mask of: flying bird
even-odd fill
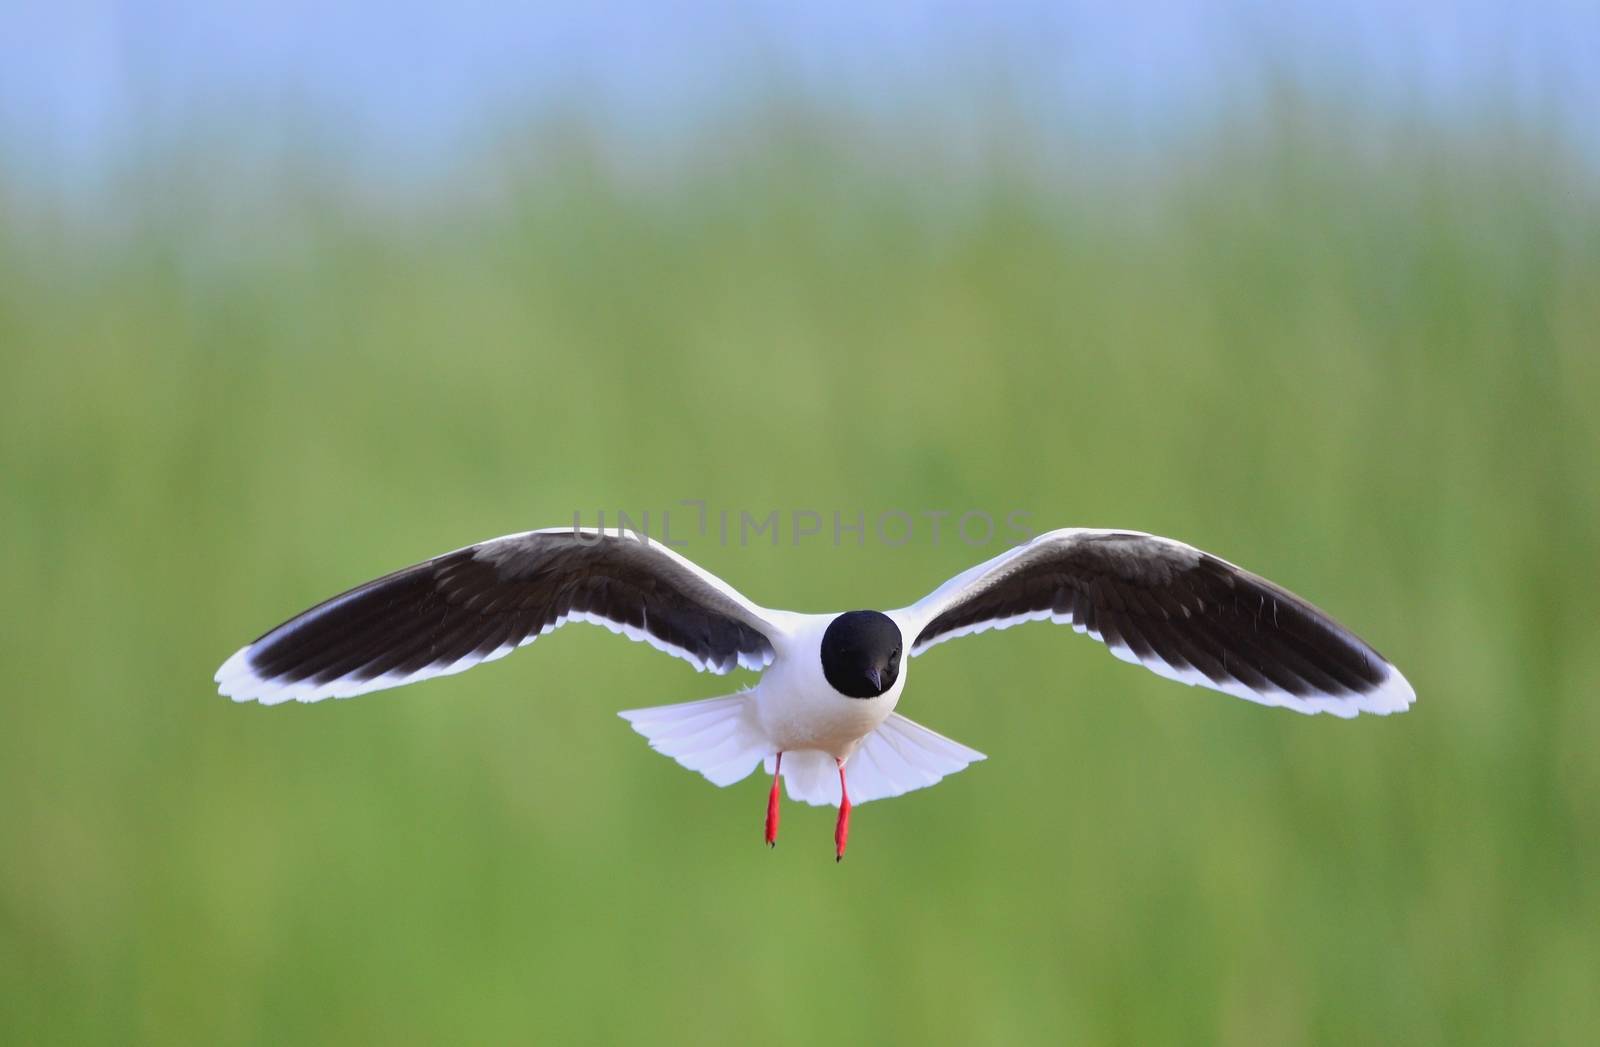
[[[920,600],[900,609],[807,614],[762,607],[671,549],[631,530],[564,527],[513,534],[461,548],[356,587],[290,619],[232,655],[215,674],[221,695],[271,705],[349,697],[461,671],[502,657],[572,620],[597,624],[720,675],[739,667],[762,673],[756,685],[731,695],[619,713],[657,750],[721,787],[743,780],[760,764],[771,776],[763,838],[772,846],[778,836],[780,780],[792,801],[837,806],[835,860],[845,854],[852,806],[931,785],[985,756],[897,713],[910,659],[949,639],[1038,619],[1064,624],[1106,645],[1114,655],[1171,679],[1267,705],[1342,717],[1403,711],[1415,701],[1412,686],[1377,651],[1307,601],[1222,559],[1175,540],[1134,531],[1072,528],[1044,533],[956,576]]]

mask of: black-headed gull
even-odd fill
[[[950,638],[1042,618],[1065,624],[1107,645],[1113,654],[1174,680],[1305,713],[1392,713],[1408,708],[1415,694],[1403,676],[1374,649],[1303,599],[1229,563],[1178,541],[1132,531],[1064,529],[1040,535],[958,575],[921,600],[897,610],[807,614],[764,608],[662,544],[629,531],[564,527],[515,534],[471,545],[366,583],[292,618],[231,656],[215,675],[223,696],[266,704],[346,697],[453,673],[503,656],[572,620],[593,622],[720,674],[739,666],[763,673],[755,686],[732,695],[620,713],[657,750],[722,787],[743,779],[762,764],[773,777],[767,808],[765,842],[777,840],[779,780],[794,800],[837,807],[836,858],[845,854],[851,805],[931,785],[985,756],[897,714],[908,658]]]

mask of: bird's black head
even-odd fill
[[[824,674],[830,685],[840,693],[853,698],[874,698],[891,689],[898,678],[902,648],[902,638],[899,629],[888,616],[876,611],[853,611],[839,615],[829,624],[821,643],[821,658]]]

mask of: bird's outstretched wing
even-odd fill
[[[701,669],[723,674],[738,666],[759,670],[773,661],[773,640],[783,634],[783,613],[760,608],[725,583],[664,546],[632,532],[569,527],[532,531],[485,541],[368,582],[292,618],[234,654],[215,674],[220,692],[238,701],[258,700],[264,704],[351,696],[461,671],[505,655],[571,620],[592,622],[682,658]]]
[[[1374,649],[1313,605],[1268,581],[1184,543],[1138,532],[1091,529],[1064,529],[1043,534],[951,579],[918,603],[891,613],[912,642],[911,655],[954,637],[1046,618],[1105,643],[1118,658],[1143,665],[1166,678],[1305,713],[1329,712],[1337,716],[1404,711],[1414,700],[1414,691],[1402,675]]]

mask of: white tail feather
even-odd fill
[[[774,771],[775,757],[772,745],[757,725],[748,691],[734,695],[618,713],[650,742],[651,747],[721,787],[742,780],[763,763],[768,774]],[[893,714],[863,740],[845,764],[852,805],[894,796],[935,783],[986,756],[897,714]],[[789,799],[817,806],[838,806],[841,794],[837,767],[832,756],[819,750],[785,751],[781,770]]]
[[[933,784],[986,756],[895,713],[864,739],[846,763],[846,773],[852,805],[895,796]],[[816,751],[785,752],[781,769],[789,798],[817,806],[838,806],[841,794],[837,768],[831,755]],[[775,758],[769,754],[763,763],[768,774],[774,771]]]
[[[685,703],[624,711],[618,713],[639,733],[648,739],[652,748],[672,758],[681,765],[699,773],[718,786],[726,786],[743,779],[753,772],[772,748],[755,722],[748,691],[733,695]]]

